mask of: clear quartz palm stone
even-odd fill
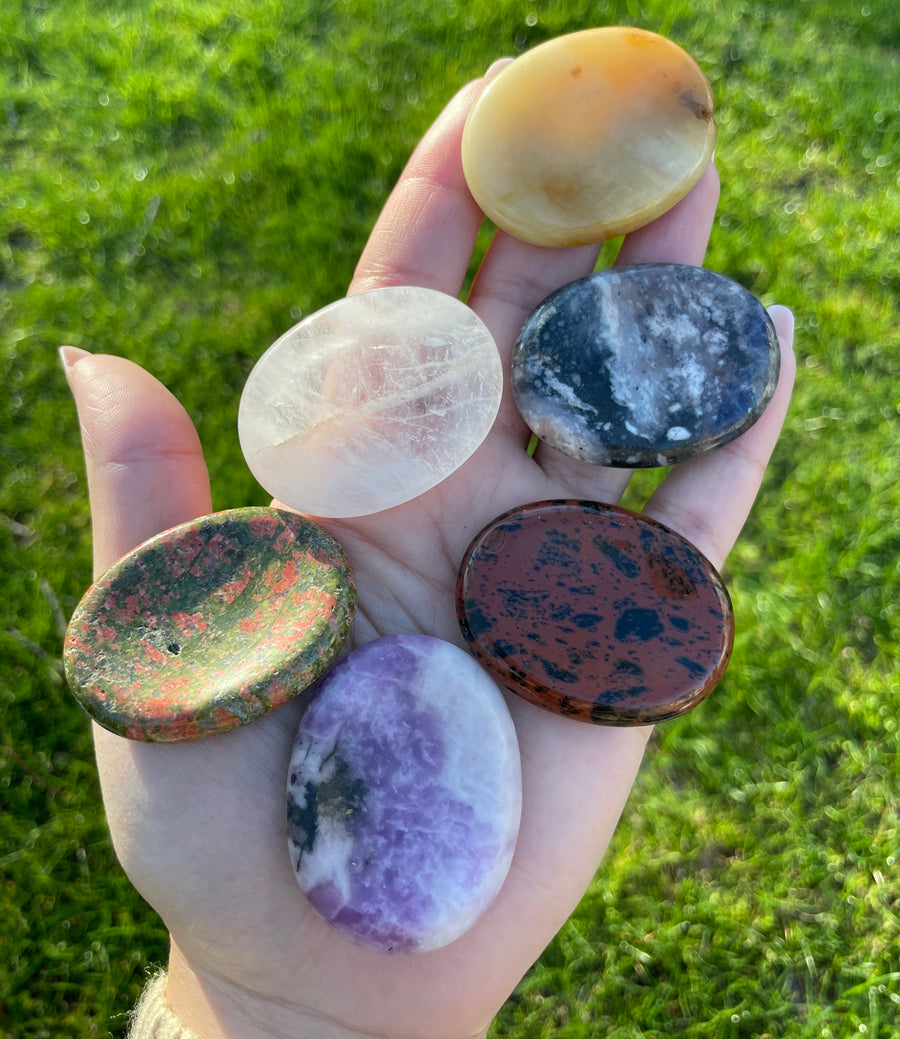
[[[463,302],[436,290],[396,285],[342,299],[309,316],[278,339],[259,360],[249,376],[240,403],[238,425],[242,451],[255,478],[273,496],[293,509],[323,517],[346,517],[368,515],[407,502],[437,485],[462,465],[486,438],[499,409],[503,378],[497,347],[484,324]]]
[[[609,239],[644,225],[673,206],[696,183],[711,158],[716,138],[712,93],[706,77],[693,59],[674,43],[654,33],[627,27],[602,27],[550,39],[519,57],[489,84],[469,114],[462,141],[463,168],[470,190],[482,209],[501,229],[537,245],[570,246]]]

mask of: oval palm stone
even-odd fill
[[[255,478],[276,498],[299,511],[327,518],[366,515],[399,505],[431,489],[462,465],[487,436],[499,408],[503,377],[497,348],[485,325],[464,303],[443,293],[419,287],[391,286],[352,296],[327,306],[288,331],[267,350],[250,374],[241,399],[238,424],[242,450]]]
[[[656,521],[620,508],[587,501],[553,500],[524,506],[503,514],[476,536],[461,565],[456,605],[462,632],[476,658],[500,683],[529,702],[560,715],[605,725],[644,725],[681,715],[709,695],[726,668],[733,641],[733,617],[728,593],[712,565],[684,538]]]
[[[756,421],[775,391],[781,358],[776,331],[764,307],[749,291],[725,276],[703,268],[670,264],[646,264],[602,270],[561,288],[541,303],[523,326],[512,354],[511,383],[516,404],[527,425],[541,440],[569,456],[594,464],[635,468],[658,466],[683,461],[732,440]]]
[[[676,44],[654,33],[624,26],[589,29],[547,41],[522,55],[491,81],[469,113],[462,141],[462,161],[467,184],[480,207],[498,226],[521,239],[538,245],[567,246],[605,240],[642,226],[670,208],[697,182],[712,156],[716,135],[711,88],[697,64]]]
[[[137,740],[163,742],[195,740],[251,722],[299,694],[332,663],[349,633],[357,599],[352,569],[340,545],[327,532],[304,517],[274,509],[246,508],[201,517],[154,537],[121,559],[100,577],[81,600],[69,624],[64,653],[67,680],[76,697],[95,721],[115,733]]]
[[[330,925],[356,944],[391,953],[425,952],[451,943],[474,924],[496,895],[508,871],[517,837],[521,805],[521,771],[516,733],[503,695],[493,680],[464,650],[435,638],[410,634],[379,638],[350,653],[321,683],[302,719],[291,759],[287,789],[289,850],[298,883],[314,908]]]

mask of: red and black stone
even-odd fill
[[[603,725],[646,725],[679,715],[696,706],[712,691],[726,668],[733,642],[733,617],[729,595],[712,564],[684,538],[656,521],[621,508],[588,501],[558,500],[534,503],[511,510],[490,523],[472,542],[461,564],[457,589],[457,612],[462,633],[475,657],[504,686],[533,704],[562,715]]]
[[[204,516],[156,536],[118,561],[89,588],[70,621],[64,652],[66,676],[73,693],[92,718],[109,730],[135,740],[162,742],[194,740],[252,722],[302,692],[332,664],[349,634],[356,606],[356,585],[350,564],[341,546],[324,530],[303,516],[269,508],[244,508]]]

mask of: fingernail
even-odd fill
[[[59,348],[59,356],[61,365],[66,376],[68,379],[71,370],[78,361],[87,356],[91,356],[89,351],[70,345],[66,345]]]
[[[793,343],[795,324],[795,317],[792,311],[787,307],[780,304],[774,304],[768,307],[768,312],[773,321],[777,324],[782,322],[788,343],[791,347]]]
[[[510,57],[503,57],[496,60],[489,66],[484,75],[484,79],[491,79],[509,64],[513,62],[514,59]]]

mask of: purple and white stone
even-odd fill
[[[515,847],[521,810],[521,770],[516,732],[501,691],[468,653],[449,643],[423,635],[395,635],[375,640],[349,654],[323,681],[302,719],[292,754],[288,782],[288,844],[298,883],[314,908],[330,924],[356,944],[391,953],[426,952],[449,944],[470,928],[490,905],[505,879]]]

